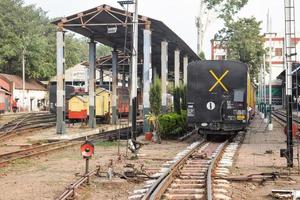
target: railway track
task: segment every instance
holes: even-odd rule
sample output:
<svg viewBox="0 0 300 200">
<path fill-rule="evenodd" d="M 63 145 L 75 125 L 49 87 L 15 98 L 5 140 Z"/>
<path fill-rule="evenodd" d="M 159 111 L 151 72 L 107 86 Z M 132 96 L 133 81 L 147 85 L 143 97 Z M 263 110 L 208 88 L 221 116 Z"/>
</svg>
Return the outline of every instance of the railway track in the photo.
<svg viewBox="0 0 300 200">
<path fill-rule="evenodd" d="M 273 117 L 278 118 L 276 119 L 280 121 L 280 122 L 285 124 L 286 122 L 286 113 L 282 111 L 278 110 L 274 110 L 276 111 L 272 112 Z M 294 115 L 293 116 L 293 122 L 297 123 L 295 124 L 300 124 L 300 121 L 298 117 Z"/>
<path fill-rule="evenodd" d="M 218 143 L 204 142 L 197 146 L 185 156 L 175 165 L 167 176 L 158 184 L 156 188 L 148 192 L 143 199 L 208 199 L 208 195 L 212 195 L 211 180 L 209 177 L 209 173 L 211 173 L 212 168 L 210 168 L 211 164 L 216 157 L 215 157 L 225 144 L 226 143 Z"/>
<path fill-rule="evenodd" d="M 220 143 L 216 142 L 209 142 L 203 140 L 203 141 L 194 143 L 184 151 L 178 154 L 174 160 L 166 163 L 160 172 L 161 174 L 157 180 L 151 180 L 147 182 L 143 189 L 134 191 L 134 193 L 128 199 L 136 200 L 140 199 L 145 200 L 172 199 L 184 200 L 193 199 L 215 199 L 213 195 L 214 191 L 214 186 L 219 184 L 219 182 L 216 184 L 212 177 L 215 173 L 214 171 L 218 166 L 218 164 L 225 149 L 229 143 L 228 140 Z"/>
<path fill-rule="evenodd" d="M 0 154 L 0 165 L 10 163 L 16 160 L 36 156 L 47 153 L 57 150 L 73 146 L 82 143 L 82 141 L 86 140 L 85 136 L 82 137 L 65 141 L 54 142 L 45 144 L 43 144 L 28 148 L 12 152 L 4 154 Z M 128 132 L 128 128 L 122 128 L 120 129 L 114 130 L 96 134 L 88 137 L 89 141 L 93 142 L 98 141 L 100 141 L 115 140 L 119 138 L 119 134 L 121 135 Z M 137 128 L 141 129 L 141 125 Z"/>
<path fill-rule="evenodd" d="M 36 130 L 47 128 L 55 126 L 56 122 L 56 120 L 55 115 L 50 113 L 44 112 L 40 113 L 30 113 L 22 115 L 11 121 L 1 126 L 0 127 L 0 141 L 4 140 L 8 138 L 21 132 L 24 132 Z"/>
<path fill-rule="evenodd" d="M 38 145 L 34 147 L 28 148 L 21 150 L 8 153 L 4 154 L 0 154 L 0 164 L 10 163 L 16 160 L 26 158 L 43 154 L 60 149 L 61 149 L 79 144 L 79 142 L 71 141 L 60 141 L 62 142 L 57 142 L 46 144 Z"/>
</svg>

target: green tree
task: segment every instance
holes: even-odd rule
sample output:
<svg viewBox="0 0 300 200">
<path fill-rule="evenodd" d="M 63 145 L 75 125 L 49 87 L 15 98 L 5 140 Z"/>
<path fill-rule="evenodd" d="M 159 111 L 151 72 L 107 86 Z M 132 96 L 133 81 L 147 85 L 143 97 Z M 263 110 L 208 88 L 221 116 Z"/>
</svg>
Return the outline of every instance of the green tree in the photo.
<svg viewBox="0 0 300 200">
<path fill-rule="evenodd" d="M 248 0 L 205 0 L 203 1 L 207 4 L 207 8 L 211 10 L 212 9 L 218 13 L 218 17 L 222 19 L 226 22 L 228 22 L 232 21 L 235 14 L 248 3 Z"/>
<path fill-rule="evenodd" d="M 25 55 L 26 65 L 26 77 L 46 80 L 55 74 L 56 70 L 56 28 L 43 10 L 32 5 L 25 6 L 23 0 L 0 0 L 0 72 L 19 75 L 22 75 L 22 56 Z M 65 37 L 66 46 L 65 50 L 66 68 L 74 66 L 76 64 L 88 59 L 88 45 L 86 39 L 79 38 L 72 34 L 67 33 Z M 106 55 L 110 51 L 109 48 L 103 45 L 98 45 L 97 56 Z"/>
<path fill-rule="evenodd" d="M 173 92 L 174 100 L 174 111 L 179 114 L 181 114 L 181 99 L 180 101 L 181 93 L 181 88 L 179 87 L 175 87 Z"/>
<path fill-rule="evenodd" d="M 264 37 L 260 34 L 261 28 L 260 29 L 261 22 L 259 22 L 253 17 L 249 18 L 242 18 L 235 22 L 228 23 L 227 26 L 218 33 L 215 38 L 216 40 L 220 40 L 223 47 L 227 48 L 227 55 L 229 60 L 234 60 L 243 62 L 248 64 L 249 69 L 252 80 L 256 79 L 257 81 L 260 66 L 263 61 L 263 55 L 265 54 L 264 43 Z"/>
<path fill-rule="evenodd" d="M 186 96 L 187 86 L 185 84 L 181 84 L 180 87 L 180 91 L 181 105 L 181 109 L 183 110 L 187 110 L 187 105 Z"/>
<path fill-rule="evenodd" d="M 201 60 L 206 60 L 205 54 L 202 50 L 202 52 L 200 52 L 199 56 Z"/>
<path fill-rule="evenodd" d="M 97 50 L 96 51 L 97 57 L 101 57 L 106 56 L 111 54 L 112 48 L 109 47 L 102 44 L 98 44 L 97 46 Z"/>
<path fill-rule="evenodd" d="M 150 109 L 151 113 L 152 113 L 156 116 L 158 116 L 161 112 L 161 98 L 162 100 L 161 93 L 161 83 L 160 79 L 156 78 L 152 84 L 151 83 L 149 96 L 150 105 Z"/>
<path fill-rule="evenodd" d="M 88 59 L 88 42 L 86 39 L 82 38 L 75 38 L 75 34 L 71 33 L 67 33 L 65 37 L 65 52 L 66 68 L 68 68 L 72 67 L 77 64 L 81 62 L 89 60 Z"/>
</svg>

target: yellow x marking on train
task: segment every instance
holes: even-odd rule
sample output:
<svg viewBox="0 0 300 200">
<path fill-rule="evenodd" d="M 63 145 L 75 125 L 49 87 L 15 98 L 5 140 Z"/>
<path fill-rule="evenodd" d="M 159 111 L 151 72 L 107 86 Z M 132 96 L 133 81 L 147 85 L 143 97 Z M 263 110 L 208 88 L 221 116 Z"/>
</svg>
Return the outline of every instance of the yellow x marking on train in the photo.
<svg viewBox="0 0 300 200">
<path fill-rule="evenodd" d="M 217 85 L 220 84 L 225 91 L 228 92 L 228 90 L 221 81 L 222 81 L 222 80 L 229 72 L 227 69 L 226 72 L 219 78 L 217 77 L 215 73 L 211 70 L 209 71 L 212 76 L 216 79 L 216 83 L 210 88 L 209 92 L 212 92 Z"/>
</svg>

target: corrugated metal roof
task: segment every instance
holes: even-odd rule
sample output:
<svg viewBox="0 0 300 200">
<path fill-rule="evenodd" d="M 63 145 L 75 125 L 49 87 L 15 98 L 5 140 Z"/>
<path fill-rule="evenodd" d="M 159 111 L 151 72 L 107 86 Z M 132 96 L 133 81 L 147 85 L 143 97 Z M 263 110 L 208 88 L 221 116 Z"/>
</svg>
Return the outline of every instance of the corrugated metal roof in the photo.
<svg viewBox="0 0 300 200">
<path fill-rule="evenodd" d="M 124 47 L 126 31 L 128 30 L 128 36 L 131 34 L 131 25 L 128 25 L 128 29 L 126 29 L 126 24 L 124 24 L 127 18 L 128 23 L 132 23 L 132 13 L 119 9 L 106 5 L 102 5 L 55 21 L 53 23 L 60 27 L 77 33 L 89 38 L 93 37 L 94 40 L 106 45 L 117 49 L 118 50 L 123 51 Z M 174 32 L 162 22 L 148 17 L 139 15 L 139 63 L 142 59 L 143 55 L 143 31 L 145 27 L 149 25 L 152 32 L 152 64 L 160 68 L 160 61 L 161 41 L 168 41 L 169 61 L 169 67 L 173 68 L 174 64 L 174 50 L 179 48 L 181 56 L 187 55 L 192 62 L 200 59 L 195 52 Z M 108 34 L 108 27 L 113 26 L 112 24 L 116 24 L 115 26 L 117 29 L 116 33 Z M 127 40 L 127 49 L 130 49 L 131 37 L 128 37 Z"/>
<path fill-rule="evenodd" d="M 23 88 L 22 79 L 21 77 L 16 75 L 6 74 L 0 73 L 0 76 L 2 76 L 7 79 L 14 83 L 15 87 L 15 89 L 21 89 Z M 43 85 L 32 79 L 28 80 L 26 80 L 25 85 L 25 89 L 28 90 L 37 90 L 46 91 L 46 89 Z"/>
</svg>

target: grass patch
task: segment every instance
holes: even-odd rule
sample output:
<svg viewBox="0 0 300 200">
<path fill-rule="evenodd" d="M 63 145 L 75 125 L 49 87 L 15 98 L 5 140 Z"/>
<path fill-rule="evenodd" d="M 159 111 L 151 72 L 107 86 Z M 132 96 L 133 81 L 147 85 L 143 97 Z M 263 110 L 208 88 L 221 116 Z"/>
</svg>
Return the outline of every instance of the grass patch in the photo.
<svg viewBox="0 0 300 200">
<path fill-rule="evenodd" d="M 13 171 L 21 171 L 28 168 L 29 167 L 35 166 L 33 165 L 35 164 L 31 161 L 27 159 L 18 159 L 14 161 L 3 167 L 0 167 L 0 176 L 1 178 L 1 174 L 5 174 Z"/>
<path fill-rule="evenodd" d="M 113 147 L 118 145 L 118 142 L 116 141 L 99 141 L 94 143 L 95 146 L 104 147 Z M 122 146 L 121 142 L 120 145 L 121 146 Z"/>
<path fill-rule="evenodd" d="M 33 164 L 31 160 L 27 159 L 18 159 L 14 161 L 13 160 L 12 165 L 17 168 L 27 166 L 32 166 Z"/>
</svg>

